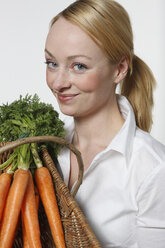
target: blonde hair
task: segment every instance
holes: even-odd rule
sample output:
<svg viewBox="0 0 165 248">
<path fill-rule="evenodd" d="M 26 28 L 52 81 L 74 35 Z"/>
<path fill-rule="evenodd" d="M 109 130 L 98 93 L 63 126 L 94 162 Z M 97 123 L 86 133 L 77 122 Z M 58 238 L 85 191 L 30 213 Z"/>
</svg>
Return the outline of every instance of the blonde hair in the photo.
<svg viewBox="0 0 165 248">
<path fill-rule="evenodd" d="M 121 94 L 127 97 L 131 104 L 134 110 L 137 126 L 146 131 L 150 131 L 152 123 L 153 92 L 153 89 L 155 85 L 155 80 L 151 71 L 147 65 L 139 58 L 134 54 L 133 37 L 132 28 L 128 14 L 124 8 L 118 3 L 112 0 L 77 0 L 52 19 L 51 26 L 62 16 L 69 21 L 77 25 L 89 35 L 104 52 L 111 62 L 112 63 L 119 63 L 123 56 L 127 57 L 129 62 L 129 69 L 127 75 L 121 84 Z"/>
</svg>

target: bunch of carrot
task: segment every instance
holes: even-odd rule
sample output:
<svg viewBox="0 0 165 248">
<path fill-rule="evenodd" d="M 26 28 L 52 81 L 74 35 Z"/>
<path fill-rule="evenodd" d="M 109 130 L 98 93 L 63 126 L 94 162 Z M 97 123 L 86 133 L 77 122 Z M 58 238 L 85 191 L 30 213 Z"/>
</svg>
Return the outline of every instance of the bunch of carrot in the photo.
<svg viewBox="0 0 165 248">
<path fill-rule="evenodd" d="M 2 173 L 0 176 L 0 248 L 11 248 L 15 237 L 15 233 L 20 219 L 22 220 L 23 234 L 23 240 L 28 240 L 28 246 L 26 241 L 24 241 L 24 247 L 37 248 L 42 247 L 40 236 L 40 229 L 38 217 L 38 208 L 36 203 L 35 190 L 35 186 L 37 189 L 46 213 L 49 224 L 56 247 L 61 248 L 65 247 L 64 236 L 52 180 L 51 176 L 47 168 L 43 166 L 38 153 L 40 144 L 32 143 L 19 146 L 15 148 L 8 159 L 0 165 L 0 170 Z M 32 136 L 49 135 L 63 137 L 65 133 L 63 125 L 64 123 L 58 118 L 58 114 L 54 109 L 52 105 L 41 102 L 36 94 L 32 97 L 27 94 L 24 98 L 20 95 L 20 99 L 9 104 L 3 104 L 0 108 L 0 142 L 8 142 L 18 140 L 24 137 Z M 48 148 L 50 147 L 54 154 L 57 155 L 59 148 L 58 144 L 50 143 L 42 144 Z"/>
<path fill-rule="evenodd" d="M 15 235 L 16 230 L 18 225 L 20 215 L 21 215 L 23 234 L 23 248 L 38 248 L 42 247 L 40 236 L 40 229 L 38 217 L 38 209 L 39 199 L 34 186 L 32 174 L 29 170 L 18 168 L 13 175 L 6 172 L 3 172 L 0 176 L 0 248 L 8 248 L 12 247 L 14 241 Z M 42 167 L 36 169 L 34 175 L 37 190 L 41 199 L 47 216 L 51 231 L 56 247 L 60 248 L 64 248 L 65 246 L 64 236 L 59 212 L 57 202 L 55 197 L 53 184 L 50 173 L 47 168 L 42 166 Z"/>
</svg>

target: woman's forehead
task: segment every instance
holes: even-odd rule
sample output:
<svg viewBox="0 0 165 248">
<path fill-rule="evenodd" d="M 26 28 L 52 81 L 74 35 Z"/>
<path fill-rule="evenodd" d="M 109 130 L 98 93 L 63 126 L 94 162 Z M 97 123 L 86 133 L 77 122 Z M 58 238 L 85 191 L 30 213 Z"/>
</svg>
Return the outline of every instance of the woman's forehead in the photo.
<svg viewBox="0 0 165 248">
<path fill-rule="evenodd" d="M 49 40 L 53 41 L 60 42 L 64 40 L 66 44 L 67 43 L 69 42 L 72 43 L 79 43 L 79 45 L 83 44 L 83 42 L 90 42 L 91 38 L 77 25 L 74 24 L 62 17 L 60 17 L 53 25 L 50 30 L 48 34 L 48 42 Z"/>
<path fill-rule="evenodd" d="M 47 37 L 46 44 L 46 49 L 52 52 L 56 50 L 56 51 L 60 51 L 62 49 L 63 53 L 64 52 L 70 53 L 70 55 L 75 55 L 80 54 L 85 55 L 90 57 L 90 55 L 95 57 L 98 55 L 102 55 L 103 53 L 96 43 L 91 39 L 89 35 L 84 32 L 79 26 L 72 23 L 68 21 L 64 18 L 60 17 L 53 25 L 50 30 Z"/>
</svg>

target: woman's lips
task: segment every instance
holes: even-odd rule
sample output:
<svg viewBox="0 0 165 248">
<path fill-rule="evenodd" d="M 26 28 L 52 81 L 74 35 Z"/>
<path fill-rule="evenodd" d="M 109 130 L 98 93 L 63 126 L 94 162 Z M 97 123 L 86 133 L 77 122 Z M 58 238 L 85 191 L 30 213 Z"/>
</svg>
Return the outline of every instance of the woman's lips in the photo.
<svg viewBox="0 0 165 248">
<path fill-rule="evenodd" d="M 65 102 L 73 100 L 78 94 L 57 94 L 58 100 L 62 102 Z"/>
</svg>

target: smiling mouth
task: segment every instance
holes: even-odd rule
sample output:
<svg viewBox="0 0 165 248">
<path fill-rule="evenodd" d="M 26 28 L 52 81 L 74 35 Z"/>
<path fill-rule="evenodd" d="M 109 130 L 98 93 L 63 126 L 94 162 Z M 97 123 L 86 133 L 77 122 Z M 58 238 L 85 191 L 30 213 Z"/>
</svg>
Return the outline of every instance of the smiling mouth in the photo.
<svg viewBox="0 0 165 248">
<path fill-rule="evenodd" d="M 57 94 L 57 97 L 60 102 L 65 102 L 73 100 L 73 99 L 79 95 L 80 94 Z"/>
</svg>

